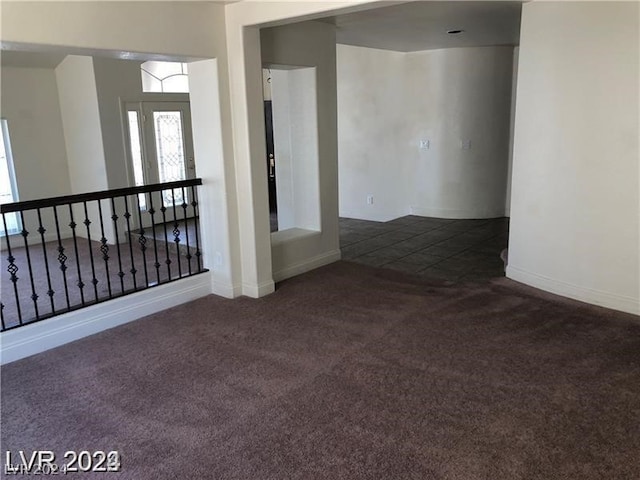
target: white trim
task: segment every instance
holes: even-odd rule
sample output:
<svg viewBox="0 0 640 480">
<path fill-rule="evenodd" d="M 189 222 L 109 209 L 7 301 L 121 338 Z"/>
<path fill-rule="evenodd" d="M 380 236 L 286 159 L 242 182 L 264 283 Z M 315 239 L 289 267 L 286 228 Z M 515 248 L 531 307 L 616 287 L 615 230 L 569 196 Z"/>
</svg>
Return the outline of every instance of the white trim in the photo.
<svg viewBox="0 0 640 480">
<path fill-rule="evenodd" d="M 508 264 L 506 271 L 506 276 L 511 279 L 530 286 L 555 294 L 585 302 L 591 304 L 600 306 L 633 314 L 640 315 L 640 299 L 584 287 L 523 270 Z"/>
<path fill-rule="evenodd" d="M 475 209 L 471 210 L 443 209 L 426 207 L 414 206 L 410 206 L 410 214 L 413 215 L 428 217 L 452 219 L 487 219 L 503 217 L 505 216 L 505 207 L 503 206 L 493 209 Z"/>
<path fill-rule="evenodd" d="M 24 239 L 20 233 L 10 234 L 9 239 L 12 249 L 24 247 Z M 42 239 L 39 233 L 31 234 L 27 237 L 27 243 L 29 246 L 42 244 Z M 45 232 L 45 243 L 57 241 L 58 239 L 56 232 Z M 7 250 L 6 237 L 2 236 L 0 239 L 0 250 Z M 67 233 L 61 236 L 61 239 L 64 240 L 72 237 L 71 233 Z"/>
<path fill-rule="evenodd" d="M 340 212 L 339 217 L 379 222 L 387 222 L 404 216 L 409 214 L 409 211 L 400 212 L 396 211 L 387 211 L 377 208 L 367 212 L 363 209 L 354 209 L 350 210 L 346 209 L 341 209 Z"/>
<path fill-rule="evenodd" d="M 341 251 L 339 249 L 321 254 L 296 264 L 292 265 L 273 273 L 274 281 L 278 282 L 301 274 L 323 266 L 341 260 Z"/>
<path fill-rule="evenodd" d="M 214 277 L 212 288 L 212 293 L 223 297 L 231 299 L 239 297 L 242 293 L 242 285 L 234 285 L 224 282 L 217 281 Z"/>
<path fill-rule="evenodd" d="M 207 272 L 177 281 L 148 289 L 140 292 L 64 314 L 26 326 L 0 333 L 0 364 L 6 364 L 62 345 L 172 307 L 207 295 L 211 293 L 211 273 Z"/>
<path fill-rule="evenodd" d="M 24 239 L 21 234 L 10 234 L 9 237 L 12 249 L 24 247 Z M 42 246 L 42 239 L 39 233 L 31 234 L 27 237 L 27 245 L 31 246 L 38 245 Z M 58 237 L 56 232 L 45 232 L 45 243 L 58 242 Z M 60 234 L 60 240 L 67 240 L 73 238 L 72 232 L 66 230 Z M 0 239 L 0 251 L 4 251 L 7 250 L 6 237 L 2 236 Z M 127 232 L 118 232 L 119 243 L 125 243 L 127 240 Z M 85 241 L 87 240 L 86 231 L 83 235 L 77 234 L 76 237 Z M 115 247 L 115 242 L 108 242 L 108 246 Z M 99 242 L 99 237 L 91 239 L 95 242 Z"/>
<path fill-rule="evenodd" d="M 254 298 L 259 298 L 275 292 L 275 285 L 274 281 L 268 281 L 262 283 L 258 285 L 254 285 L 245 283 L 242 284 L 242 294 L 249 297 Z"/>
<path fill-rule="evenodd" d="M 320 236 L 321 232 L 317 230 L 312 230 L 297 228 L 291 228 L 277 231 L 271 233 L 271 243 L 272 247 L 286 243 L 292 241 L 298 240 L 304 238 L 315 236 Z"/>
</svg>

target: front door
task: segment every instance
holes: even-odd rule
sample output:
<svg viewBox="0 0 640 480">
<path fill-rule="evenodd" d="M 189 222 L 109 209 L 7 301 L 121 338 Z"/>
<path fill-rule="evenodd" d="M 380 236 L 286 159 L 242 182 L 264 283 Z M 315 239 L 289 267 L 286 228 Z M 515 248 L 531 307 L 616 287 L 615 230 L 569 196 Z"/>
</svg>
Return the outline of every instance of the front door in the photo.
<svg viewBox="0 0 640 480">
<path fill-rule="evenodd" d="M 195 178 L 195 167 L 191 129 L 190 107 L 188 102 L 136 102 L 126 104 L 126 121 L 128 129 L 130 169 L 136 186 L 177 181 Z M 181 206 L 184 202 L 189 203 L 188 190 L 177 189 L 155 194 L 140 194 L 138 198 L 141 211 L 154 211 L 154 224 L 168 222 L 180 217 Z M 152 215 L 143 215 L 142 226 L 146 227 L 151 224 Z M 137 210 L 137 205 L 133 207 L 133 210 Z"/>
</svg>

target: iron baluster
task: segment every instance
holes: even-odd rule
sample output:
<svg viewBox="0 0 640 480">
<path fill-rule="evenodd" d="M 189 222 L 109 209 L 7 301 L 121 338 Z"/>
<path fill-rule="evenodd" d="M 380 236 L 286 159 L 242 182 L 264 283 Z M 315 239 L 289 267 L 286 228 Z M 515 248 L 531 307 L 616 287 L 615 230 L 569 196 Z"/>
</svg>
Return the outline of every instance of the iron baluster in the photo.
<svg viewBox="0 0 640 480">
<path fill-rule="evenodd" d="M 23 324 L 21 307 L 17 283 L 20 278 L 16 276 L 19 269 L 15 263 L 15 258 L 12 254 L 10 239 L 8 233 L 8 231 L 5 214 L 3 212 L 2 216 L 8 255 L 7 259 L 9 263 L 7 270 L 10 275 L 10 280 L 12 281 L 16 303 L 16 308 L 18 315 L 19 326 Z M 2 328 L 6 328 L 4 324 Z"/>
<path fill-rule="evenodd" d="M 190 222 L 197 219 L 197 199 L 192 206 L 189 186 L 195 195 L 195 186 L 203 183 L 199 179 L 105 191 L 3 204 L 0 209 L 5 230 L 12 224 L 6 214 L 15 212 L 17 222 L 23 223 L 22 236 L 17 249 L 14 237 L 6 237 L 8 266 L 4 267 L 13 286 L 6 289 L 5 295 L 0 298 L 0 330 L 5 331 L 43 320 L 56 315 L 121 296 L 116 286 L 115 273 L 117 266 L 114 256 L 117 249 L 124 278 L 121 283 L 122 295 L 174 281 L 187 276 L 187 268 L 183 268 L 180 254 L 186 243 L 188 261 L 192 260 L 196 248 L 192 246 L 194 232 L 189 232 Z M 149 221 L 141 207 L 142 194 L 147 195 L 152 208 L 161 198 L 165 207 L 161 219 L 158 211 L 150 211 L 151 227 L 145 223 Z M 125 232 L 129 235 L 129 253 L 133 284 L 133 289 L 128 280 L 129 260 L 122 258 L 127 252 L 118 241 Z M 154 239 L 156 274 L 149 284 L 148 270 L 154 260 L 144 251 Z M 173 249 L 175 244 L 179 268 L 168 268 L 169 278 L 165 277 L 162 265 L 166 259 L 175 264 Z M 95 301 L 93 295 L 88 298 L 85 291 L 87 278 L 93 278 Z M 148 228 L 140 227 L 140 249 L 135 248 L 137 220 Z M 141 260 L 145 269 L 146 286 L 136 272 Z M 194 275 L 206 270 L 201 264 L 197 271 L 193 263 L 189 263 L 189 274 Z M 129 204 L 135 194 L 138 205 L 138 219 L 132 219 L 136 203 Z M 116 197 L 121 197 L 125 203 L 124 216 L 117 210 L 121 208 Z M 110 220 L 102 217 L 112 207 L 112 227 L 107 224 Z M 47 208 L 53 208 L 51 226 L 47 224 Z M 103 294 L 99 288 L 103 274 L 107 276 Z M 163 235 L 169 254 L 157 243 L 162 241 Z M 112 235 L 116 235 L 116 249 L 109 243 Z M 99 202 L 94 214 L 91 201 Z M 85 251 L 84 237 L 90 247 L 89 253 Z M 31 229 L 37 230 L 40 235 L 34 238 Z M 30 282 L 25 282 L 27 269 L 30 276 Z M 101 259 L 93 257 L 100 249 Z M 99 229 L 94 215 L 99 215 Z M 83 221 L 76 224 L 76 219 L 79 215 Z M 45 300 L 44 291 L 49 295 L 49 300 Z M 200 232 L 195 221 L 196 235 Z M 82 222 L 87 230 L 80 230 Z M 55 234 L 52 226 L 55 219 Z M 61 292 L 64 284 L 64 298 Z M 123 217 L 128 221 L 124 226 Z M 48 235 L 54 236 L 49 242 Z"/>
<path fill-rule="evenodd" d="M 55 313 L 54 296 L 55 292 L 53 291 L 52 286 L 48 258 L 45 236 L 46 229 L 44 227 L 42 223 L 42 217 L 40 208 L 37 209 L 37 214 L 39 226 L 38 231 L 41 236 L 41 240 L 43 251 L 44 262 L 48 288 L 47 294 L 50 298 L 51 310 L 54 315 Z"/>
<path fill-rule="evenodd" d="M 155 261 L 154 266 L 156 270 L 157 284 L 160 284 L 160 267 L 161 265 L 158 260 L 158 253 L 156 237 L 156 231 L 154 213 L 155 215 L 155 210 L 153 206 L 153 194 L 149 194 L 149 203 L 150 207 L 148 211 L 151 217 L 151 221 L 153 240 L 154 251 L 154 255 Z"/>
<path fill-rule="evenodd" d="M 191 261 L 192 256 L 191 253 L 189 239 L 189 234 L 187 213 L 188 205 L 186 202 L 185 191 L 184 187 L 181 187 L 182 191 L 182 202 L 181 206 L 183 210 L 183 215 L 184 223 L 186 246 L 186 256 L 188 267 L 188 272 L 190 276 L 192 274 Z"/>
<path fill-rule="evenodd" d="M 66 272 L 67 268 L 66 263 L 67 258 L 64 253 L 65 249 L 62 244 L 62 242 L 59 225 L 59 220 L 57 210 L 57 208 L 54 204 L 53 209 L 58 245 L 57 249 L 58 253 L 57 259 L 60 264 L 60 269 L 62 273 L 67 307 L 69 310 L 71 307 Z"/>
<path fill-rule="evenodd" d="M 37 301 L 39 297 L 36 292 L 31 260 L 31 257 L 27 238 L 29 234 L 25 227 L 24 214 L 21 210 L 20 215 L 21 223 L 23 227 L 21 234 L 24 240 L 26 257 L 32 293 L 31 298 L 34 304 L 34 308 L 37 321 L 40 318 L 38 306 L 38 302 Z"/>
<path fill-rule="evenodd" d="M 113 222 L 114 226 L 114 233 L 116 237 L 116 245 L 118 265 L 118 276 L 120 281 L 121 291 L 123 295 L 125 294 L 124 279 L 125 273 L 123 272 L 122 265 L 121 252 L 120 245 L 118 239 L 118 231 L 117 224 L 118 216 L 116 213 L 114 198 L 111 198 L 112 215 L 111 218 Z"/>
<path fill-rule="evenodd" d="M 197 210 L 198 203 L 196 195 L 195 187 L 191 185 L 191 191 L 193 199 L 191 203 L 193 207 L 195 227 L 196 250 L 195 254 L 197 261 L 198 268 L 198 272 L 202 272 L 201 261 L 201 255 L 199 243 L 199 232 L 198 234 L 199 226 L 199 221 L 198 208 Z"/>
<path fill-rule="evenodd" d="M 147 264 L 146 257 L 146 239 L 144 236 L 145 231 L 143 225 L 142 220 L 140 200 L 139 195 L 135 195 L 137 201 L 137 205 L 139 226 L 140 229 L 139 232 L 140 235 L 138 240 L 142 252 L 143 260 L 143 264 L 145 276 L 145 287 L 149 287 L 149 280 Z"/>
<path fill-rule="evenodd" d="M 98 281 L 96 277 L 94 260 L 93 255 L 93 251 L 91 243 L 90 224 L 92 223 L 88 217 L 87 202 L 83 202 L 84 212 L 85 218 L 83 222 L 86 227 L 88 244 L 90 261 L 92 274 L 92 283 L 94 288 L 94 292 L 96 303 L 98 300 L 98 292 L 97 287 Z"/>
<path fill-rule="evenodd" d="M 176 207 L 175 194 L 175 189 L 172 189 L 172 204 L 174 220 L 174 228 L 172 232 L 174 236 L 174 241 L 176 248 L 176 258 L 178 265 L 178 278 L 182 277 L 182 271 L 180 257 L 180 232 L 177 213 Z"/>
<path fill-rule="evenodd" d="M 71 203 L 69 204 L 70 220 L 69 227 L 71 228 L 72 232 L 76 263 L 76 268 L 78 276 L 78 280 L 77 285 L 79 289 L 81 298 L 81 302 L 82 306 L 85 306 L 84 289 L 85 285 L 82 280 L 82 276 L 80 262 L 77 239 L 76 229 L 77 225 L 74 220 L 73 207 Z"/>
<path fill-rule="evenodd" d="M 137 290 L 137 278 L 136 280 L 137 269 L 135 268 L 135 264 L 133 250 L 133 244 L 131 240 L 131 230 L 130 219 L 131 215 L 129 212 L 128 204 L 129 202 L 129 197 L 125 196 L 123 199 L 125 207 L 125 214 L 123 215 L 126 221 L 127 227 L 127 236 L 131 261 L 131 267 L 130 272 L 132 276 L 134 291 Z"/>
<path fill-rule="evenodd" d="M 103 216 L 101 205 L 101 201 L 97 200 L 100 223 L 101 234 L 101 238 L 100 242 L 101 244 L 100 249 L 105 265 L 105 270 L 108 290 L 109 298 L 113 298 L 109 270 L 109 266 L 108 262 L 109 258 L 109 249 L 108 242 L 105 236 Z M 119 245 L 118 240 L 118 236 L 117 225 L 114 221 L 114 233 L 116 241 L 116 245 Z M 118 258 L 120 255 L 118 246 L 118 248 Z"/>
<path fill-rule="evenodd" d="M 166 213 L 167 209 L 164 204 L 165 196 L 163 191 L 161 197 L 162 205 L 161 209 L 162 216 L 162 220 L 164 236 L 165 253 L 166 257 L 165 264 L 167 265 L 168 281 L 170 281 L 172 277 L 171 276 L 171 271 L 170 264 L 172 263 L 170 257 L 168 237 L 167 230 Z"/>
</svg>

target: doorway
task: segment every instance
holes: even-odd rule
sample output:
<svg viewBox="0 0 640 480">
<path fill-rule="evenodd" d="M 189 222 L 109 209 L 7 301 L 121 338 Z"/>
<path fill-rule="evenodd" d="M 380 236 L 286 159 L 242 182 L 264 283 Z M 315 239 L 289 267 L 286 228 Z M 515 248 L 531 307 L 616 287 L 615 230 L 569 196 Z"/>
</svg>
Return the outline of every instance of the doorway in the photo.
<svg viewBox="0 0 640 480">
<path fill-rule="evenodd" d="M 129 138 L 129 155 L 135 186 L 157 183 L 164 183 L 195 178 L 195 167 L 191 129 L 191 121 L 190 106 L 188 102 L 137 102 L 126 104 L 126 121 Z"/>
<path fill-rule="evenodd" d="M 191 126 L 190 102 L 180 102 L 156 101 L 154 102 L 126 102 L 125 107 L 125 120 L 130 177 L 136 186 L 173 182 L 196 177 Z M 139 207 L 142 211 L 162 209 L 163 221 L 174 221 L 175 206 L 190 202 L 188 190 L 175 189 L 152 194 L 138 194 L 139 205 L 131 206 L 134 211 Z M 148 227 L 151 223 L 151 219 L 145 215 L 140 221 L 143 227 Z"/>
<path fill-rule="evenodd" d="M 277 203 L 276 171 L 275 148 L 274 143 L 273 120 L 273 115 L 272 100 L 264 100 L 264 111 L 265 123 L 267 164 L 268 194 L 269 204 L 270 226 L 272 232 L 278 230 Z"/>
<path fill-rule="evenodd" d="M 290 230 L 320 231 L 319 153 L 316 76 L 316 68 L 287 65 L 270 65 L 263 69 L 264 109 L 266 140 L 266 156 L 271 232 Z"/>
</svg>

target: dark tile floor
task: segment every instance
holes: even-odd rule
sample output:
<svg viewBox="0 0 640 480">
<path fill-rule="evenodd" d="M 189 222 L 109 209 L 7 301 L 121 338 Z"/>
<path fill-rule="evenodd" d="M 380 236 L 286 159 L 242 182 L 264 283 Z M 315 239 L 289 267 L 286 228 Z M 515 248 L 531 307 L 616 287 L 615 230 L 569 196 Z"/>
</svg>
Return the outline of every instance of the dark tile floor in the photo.
<svg viewBox="0 0 640 480">
<path fill-rule="evenodd" d="M 452 282 L 465 281 L 481 281 L 504 275 L 504 265 L 499 253 L 507 247 L 509 218 L 482 220 L 456 220 L 411 216 L 406 216 L 387 222 L 377 222 L 345 218 L 340 218 L 340 240 L 343 260 L 416 274 L 433 279 Z"/>
</svg>

